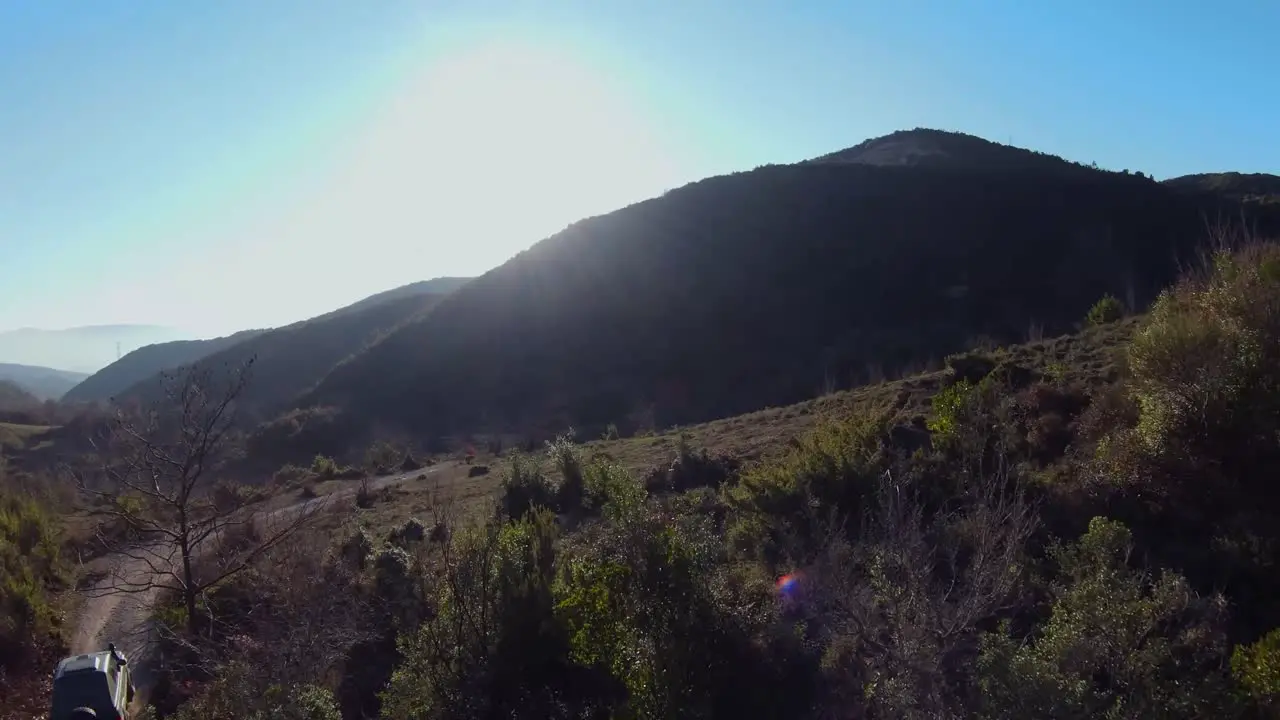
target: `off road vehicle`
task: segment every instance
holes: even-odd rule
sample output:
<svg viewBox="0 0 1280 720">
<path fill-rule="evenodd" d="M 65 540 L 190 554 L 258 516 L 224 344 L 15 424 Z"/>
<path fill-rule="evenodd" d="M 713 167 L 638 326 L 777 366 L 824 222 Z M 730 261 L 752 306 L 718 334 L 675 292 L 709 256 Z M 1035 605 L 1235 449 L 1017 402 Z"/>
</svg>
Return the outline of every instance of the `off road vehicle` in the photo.
<svg viewBox="0 0 1280 720">
<path fill-rule="evenodd" d="M 90 718 L 101 720 L 129 720 L 129 708 L 135 693 L 126 657 L 110 643 L 106 651 L 71 656 L 60 661 L 54 673 L 50 720 L 86 720 Z"/>
</svg>

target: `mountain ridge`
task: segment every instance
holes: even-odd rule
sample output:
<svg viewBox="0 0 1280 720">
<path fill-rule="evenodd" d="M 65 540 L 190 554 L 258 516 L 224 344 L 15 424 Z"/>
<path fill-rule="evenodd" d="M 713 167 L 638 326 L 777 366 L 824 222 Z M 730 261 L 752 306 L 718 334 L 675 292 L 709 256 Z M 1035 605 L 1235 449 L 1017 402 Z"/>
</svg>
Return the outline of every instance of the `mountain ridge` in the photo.
<svg viewBox="0 0 1280 720">
<path fill-rule="evenodd" d="M 575 223 L 473 281 L 435 308 L 332 371 L 300 405 L 344 407 L 363 423 L 390 423 L 415 433 L 447 434 L 526 428 L 601 427 L 647 414 L 660 426 L 701 421 L 810 397 L 828 378 L 867 374 L 869 363 L 900 367 L 957 351 L 975 337 L 1014 338 L 1036 324 L 1054 332 L 1068 330 L 1100 296 L 1109 293 L 1144 304 L 1175 276 L 1179 258 L 1195 250 L 1206 216 L 1230 216 L 1238 206 L 1217 193 L 1178 193 L 1142 174 L 1108 171 L 958 133 L 907 130 L 809 161 L 707 178 L 607 214 Z M 972 164 L 953 151 L 944 162 L 917 162 L 915 148 L 939 142 L 980 149 Z M 906 154 L 898 161 L 884 148 L 896 146 Z M 863 162 L 865 152 L 877 148 L 876 162 Z"/>
<path fill-rule="evenodd" d="M 86 373 L 80 373 L 45 367 L 11 363 L 0 363 L 0 379 L 11 382 L 41 400 L 59 400 L 71 389 L 88 377 Z"/>
<path fill-rule="evenodd" d="M 87 377 L 63 396 L 66 402 L 96 402 L 109 400 L 129 387 L 161 371 L 179 367 L 267 331 L 266 329 L 251 329 L 221 337 L 199 340 L 179 340 L 145 346 L 132 351 L 113 363 Z"/>
<path fill-rule="evenodd" d="M 184 361 L 181 365 L 220 370 L 244 366 L 250 359 L 254 360 L 251 381 L 237 403 L 246 423 L 262 420 L 271 412 L 284 408 L 296 396 L 309 389 L 334 367 L 387 332 L 430 308 L 466 282 L 466 278 L 440 278 L 413 283 L 374 295 L 330 312 L 278 328 L 258 332 Z M 134 399 L 145 402 L 160 398 L 161 376 L 158 371 L 150 373 L 119 391 L 114 400 Z M 163 370 L 173 370 L 180 366 L 170 366 Z"/>
</svg>

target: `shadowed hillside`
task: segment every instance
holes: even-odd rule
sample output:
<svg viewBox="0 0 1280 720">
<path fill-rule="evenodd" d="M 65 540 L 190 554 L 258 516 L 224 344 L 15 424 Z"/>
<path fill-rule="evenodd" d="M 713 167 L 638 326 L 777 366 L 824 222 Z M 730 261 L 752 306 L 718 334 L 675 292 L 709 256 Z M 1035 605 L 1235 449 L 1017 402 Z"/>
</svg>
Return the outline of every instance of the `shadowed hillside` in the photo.
<svg viewBox="0 0 1280 720">
<path fill-rule="evenodd" d="M 347 314 L 359 312 L 381 304 L 413 296 L 424 295 L 443 295 L 453 292 L 472 280 L 472 278 L 460 277 L 441 277 L 409 284 L 373 295 L 340 309 L 313 319 L 314 320 L 324 320 Z"/>
<path fill-rule="evenodd" d="M 40 400 L 12 381 L 6 380 L 0 380 L 0 411 L 24 410 L 40 405 Z"/>
<path fill-rule="evenodd" d="M 319 382 L 334 366 L 363 349 L 400 325 L 426 311 L 458 285 L 458 279 L 449 278 L 418 283 L 377 295 L 336 311 L 305 321 L 262 333 L 199 358 L 196 364 L 219 371 L 223 368 L 237 368 L 253 358 L 252 382 L 238 404 L 245 422 L 255 422 L 290 405 L 296 398 Z M 160 386 L 160 375 L 153 375 L 127 389 L 120 398 L 155 399 Z"/>
<path fill-rule="evenodd" d="M 260 334 L 266 330 L 246 330 L 228 336 L 205 340 L 185 340 L 150 345 L 133 351 L 89 377 L 65 394 L 64 400 L 70 402 L 106 401 L 137 383 L 147 379 L 164 370 L 183 366 Z"/>
<path fill-rule="evenodd" d="M 1258 173 L 1249 174 L 1233 172 L 1215 173 L 1194 174 L 1168 179 L 1163 182 L 1171 187 L 1181 190 L 1213 192 L 1241 200 L 1280 202 L 1280 176 L 1270 174 Z"/>
<path fill-rule="evenodd" d="M 464 287 L 428 316 L 404 328 L 329 375 L 305 403 L 345 407 L 362 423 L 378 420 L 433 434 L 499 429 L 599 428 L 610 422 L 634 426 L 684 424 L 802 400 L 831 385 L 845 386 L 881 370 L 893 371 L 962 349 L 975 338 L 1022 339 L 1033 325 L 1047 332 L 1068 331 L 1105 292 L 1142 306 L 1174 277 L 1179 258 L 1189 256 L 1210 218 L 1238 215 L 1237 205 L 1217 195 L 1176 192 L 1145 177 L 1097 170 L 964 136 L 920 131 L 889 136 L 899 147 L 927 147 L 943 137 L 950 159 L 942 165 L 898 162 L 881 152 L 875 165 L 848 161 L 775 166 L 705 180 L 609 214 L 579 222 Z"/>
<path fill-rule="evenodd" d="M 0 363 L 0 380 L 10 381 L 42 400 L 57 400 L 87 377 L 85 374 L 34 366 L 5 363 Z"/>
<path fill-rule="evenodd" d="M 468 278 L 438 278 L 410 284 L 370 296 L 340 309 L 275 330 L 246 330 L 230 336 L 209 340 L 175 342 L 139 349 L 92 376 L 67 395 L 67 401 L 105 400 L 138 392 L 140 384 L 157 380 L 158 374 L 209 358 L 215 363 L 231 362 L 237 364 L 265 348 L 265 356 L 281 355 L 276 348 L 297 343 L 296 352 L 309 353 L 308 348 L 324 346 L 320 354 L 301 363 L 305 366 L 328 362 L 330 366 L 359 349 L 372 337 L 403 319 L 402 313 L 414 311 L 417 305 L 413 298 L 444 295 L 465 283 Z M 320 370 L 312 369 L 304 373 L 307 381 L 303 388 L 315 383 L 328 366 Z M 296 382 L 286 381 L 285 397 L 301 390 Z M 273 339 L 260 343 L 247 344 L 265 334 L 272 335 Z M 393 306 L 379 313 L 367 312 L 381 306 Z M 274 395 L 272 389 L 262 388 L 269 395 Z M 308 328 L 307 333 L 297 334 L 301 328 Z"/>
</svg>

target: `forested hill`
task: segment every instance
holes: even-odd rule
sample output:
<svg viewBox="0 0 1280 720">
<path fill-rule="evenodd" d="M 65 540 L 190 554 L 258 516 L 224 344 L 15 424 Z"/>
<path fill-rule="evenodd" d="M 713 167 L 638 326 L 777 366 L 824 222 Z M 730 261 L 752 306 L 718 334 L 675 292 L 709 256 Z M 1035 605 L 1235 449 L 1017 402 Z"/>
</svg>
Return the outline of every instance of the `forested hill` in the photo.
<svg viewBox="0 0 1280 720">
<path fill-rule="evenodd" d="M 247 421 L 283 407 L 319 381 L 334 365 L 358 352 L 390 330 L 433 305 L 436 301 L 465 284 L 469 278 L 445 277 L 412 283 L 376 294 L 330 312 L 272 330 L 248 330 L 225 338 L 153 346 L 134 352 L 89 379 L 69 395 L 69 399 L 106 399 L 151 401 L 157 398 L 165 372 L 188 366 L 207 367 L 217 372 L 242 366 L 251 359 L 255 359 L 254 376 L 241 401 Z"/>
<path fill-rule="evenodd" d="M 832 380 L 846 386 L 875 368 L 891 372 L 962 348 L 974 338 L 1022 339 L 1033 325 L 1051 333 L 1068 329 L 1106 292 L 1143 304 L 1174 277 L 1177 264 L 1205 234 L 1205 219 L 1235 212 L 1232 202 L 1210 193 L 1176 192 L 1144 176 L 1105 172 L 1031 154 L 1035 162 L 966 165 L 954 156 L 946 164 L 819 162 L 770 167 L 707 179 L 604 216 L 578 222 L 459 290 L 428 316 L 408 325 L 332 373 L 303 404 L 335 404 L 357 415 L 432 433 L 486 429 L 579 426 L 630 422 L 685 423 L 808 398 Z"/>
<path fill-rule="evenodd" d="M 266 331 L 256 329 L 242 331 L 229 336 L 200 340 L 181 340 L 148 345 L 132 351 L 85 379 L 66 393 L 63 399 L 69 402 L 82 402 L 105 401 L 120 394 L 133 385 L 164 371 L 186 365 L 223 349 L 244 341 Z"/>
</svg>

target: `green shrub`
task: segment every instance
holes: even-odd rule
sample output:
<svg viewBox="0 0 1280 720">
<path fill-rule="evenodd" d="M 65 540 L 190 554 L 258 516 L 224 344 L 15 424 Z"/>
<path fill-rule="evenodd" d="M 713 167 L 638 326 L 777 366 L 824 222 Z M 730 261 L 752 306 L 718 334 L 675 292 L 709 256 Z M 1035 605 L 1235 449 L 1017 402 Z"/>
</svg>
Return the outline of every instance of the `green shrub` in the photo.
<svg viewBox="0 0 1280 720">
<path fill-rule="evenodd" d="M 336 463 L 332 458 L 321 455 L 316 455 L 311 466 L 311 472 L 323 479 L 332 479 L 338 475 L 339 469 Z"/>
<path fill-rule="evenodd" d="M 396 448 L 393 444 L 384 440 L 379 440 L 372 443 L 364 455 L 364 466 L 371 470 L 380 470 L 385 471 L 397 467 L 405 456 L 405 452 Z"/>
<path fill-rule="evenodd" d="M 11 670 L 18 674 L 29 670 L 21 664 L 40 648 L 56 642 L 56 613 L 50 602 L 50 589 L 61 585 L 64 581 L 64 561 L 61 554 L 60 522 L 35 498 L 0 489 L 0 671 Z"/>
<path fill-rule="evenodd" d="M 1275 710 L 1280 709 L 1280 628 L 1271 631 L 1254 643 L 1249 645 L 1237 646 L 1232 653 L 1231 662 L 1232 674 L 1250 699 L 1259 706 L 1272 711 L 1272 717 Z"/>
<path fill-rule="evenodd" d="M 977 386 L 966 379 L 962 379 L 936 393 L 931 400 L 932 415 L 927 421 L 927 427 L 939 440 L 953 439 L 959 435 L 963 417 L 977 394 Z"/>
<path fill-rule="evenodd" d="M 573 440 L 574 434 L 570 429 L 568 432 L 547 443 L 547 454 L 559 477 L 556 489 L 557 502 L 556 509 L 560 512 L 569 512 L 581 507 L 585 494 L 583 462 L 579 449 Z"/>
<path fill-rule="evenodd" d="M 520 453 L 513 453 L 501 480 L 501 492 L 499 502 L 499 509 L 508 519 L 517 520 L 536 507 L 555 509 L 557 505 L 555 489 L 535 461 Z"/>
<path fill-rule="evenodd" d="M 645 477 L 645 485 L 650 492 L 680 492 L 701 487 L 718 488 L 735 477 L 739 469 L 739 464 L 735 459 L 723 455 L 713 456 L 704 449 L 694 450 L 687 435 L 682 432 L 678 442 L 675 457 L 670 465 L 664 468 L 655 468 Z"/>
<path fill-rule="evenodd" d="M 549 511 L 533 511 L 514 523 L 496 520 L 460 533 L 450 542 L 437 600 L 438 614 L 412 633 L 401 636 L 398 649 L 403 658 L 383 696 L 383 716 L 401 718 L 540 717 L 573 717 L 556 711 L 572 701 L 583 685 L 572 683 L 564 637 L 554 621 L 552 590 L 555 566 L 555 522 Z"/>
<path fill-rule="evenodd" d="M 1124 312 L 1123 306 L 1119 299 L 1110 294 L 1106 294 L 1092 306 L 1086 317 L 1086 325 L 1091 326 L 1097 326 L 1114 322 L 1122 319 Z"/>
<path fill-rule="evenodd" d="M 1127 566 L 1133 544 L 1129 530 L 1120 524 L 1100 517 L 1090 521 L 1088 532 L 1075 544 L 1052 551 L 1063 579 L 1055 584 L 1051 618 L 1031 639 L 1011 637 L 1008 623 L 984 640 L 979 668 L 985 718 L 1058 717 L 1219 717 L 1235 713 L 1235 707 L 1222 661 L 1226 654 L 1225 605 L 1219 598 L 1199 598 L 1182 577 L 1169 572 L 1153 577 Z"/>
<path fill-rule="evenodd" d="M 887 414 L 875 413 L 840 421 L 826 422 L 800 440 L 783 456 L 744 472 L 737 484 L 725 487 L 723 491 L 731 513 L 728 535 L 731 548 L 740 556 L 764 559 L 772 565 L 788 557 L 804 556 L 813 550 L 823 529 L 836 514 L 836 521 L 858 521 L 878 477 L 888 469 L 891 459 L 884 442 L 889 423 Z"/>
<path fill-rule="evenodd" d="M 1137 410 L 1133 450 L 1139 462 L 1129 464 L 1130 476 L 1120 479 L 1142 484 L 1146 491 L 1169 497 L 1176 506 L 1214 513 L 1226 525 L 1250 521 L 1263 536 L 1276 536 L 1269 515 L 1280 506 L 1280 490 L 1269 480 L 1280 460 L 1280 245 L 1256 245 L 1235 254 L 1219 253 L 1205 273 L 1187 278 L 1160 296 L 1129 347 L 1130 388 Z"/>
<path fill-rule="evenodd" d="M 616 523 L 622 523 L 635 516 L 644 503 L 647 494 L 643 485 L 637 481 L 621 466 L 604 460 L 597 460 L 587 464 L 583 470 L 584 506 L 600 509 L 606 520 Z"/>
</svg>

